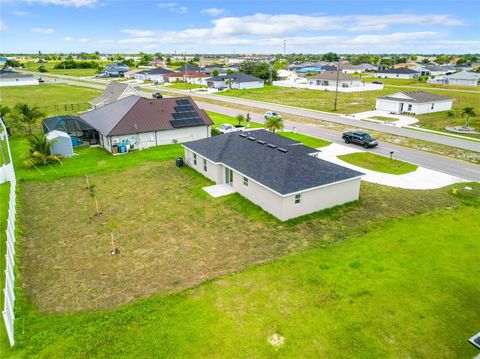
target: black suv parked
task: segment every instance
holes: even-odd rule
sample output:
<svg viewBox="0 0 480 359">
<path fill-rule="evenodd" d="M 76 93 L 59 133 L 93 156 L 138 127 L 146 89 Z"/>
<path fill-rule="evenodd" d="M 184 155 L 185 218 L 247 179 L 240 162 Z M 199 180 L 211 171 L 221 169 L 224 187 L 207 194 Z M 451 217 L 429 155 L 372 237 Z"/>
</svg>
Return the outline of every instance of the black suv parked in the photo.
<svg viewBox="0 0 480 359">
<path fill-rule="evenodd" d="M 378 145 L 378 141 L 372 137 L 367 133 L 365 132 L 356 131 L 352 132 L 344 132 L 342 136 L 342 138 L 345 142 L 346 143 L 352 143 L 362 145 L 365 149 L 375 147 Z"/>
</svg>

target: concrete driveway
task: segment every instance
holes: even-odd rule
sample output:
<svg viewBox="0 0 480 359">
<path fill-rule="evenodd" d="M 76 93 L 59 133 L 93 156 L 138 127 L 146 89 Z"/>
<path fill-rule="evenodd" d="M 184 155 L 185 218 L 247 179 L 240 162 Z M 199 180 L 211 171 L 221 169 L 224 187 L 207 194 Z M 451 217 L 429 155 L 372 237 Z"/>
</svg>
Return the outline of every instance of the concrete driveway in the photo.
<svg viewBox="0 0 480 359">
<path fill-rule="evenodd" d="M 418 122 L 417 118 L 410 116 L 391 114 L 388 111 L 374 110 L 373 111 L 369 111 L 358 113 L 353 114 L 345 117 L 352 118 L 362 120 L 366 119 L 370 121 L 382 124 L 399 127 L 409 126 Z M 376 119 L 372 119 L 376 116 L 387 117 L 396 119 L 397 121 L 390 122 Z"/>
</svg>

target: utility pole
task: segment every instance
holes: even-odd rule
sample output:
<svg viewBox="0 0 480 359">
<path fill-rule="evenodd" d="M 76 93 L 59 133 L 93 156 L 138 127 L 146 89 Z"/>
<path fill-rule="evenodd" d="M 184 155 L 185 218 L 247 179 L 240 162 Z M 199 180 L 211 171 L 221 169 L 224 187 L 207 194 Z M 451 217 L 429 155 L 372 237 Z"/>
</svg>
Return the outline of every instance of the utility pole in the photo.
<svg viewBox="0 0 480 359">
<path fill-rule="evenodd" d="M 286 52 L 286 40 L 284 40 L 284 45 L 283 54 L 285 58 Z"/>
<path fill-rule="evenodd" d="M 341 63 L 337 62 L 336 86 L 335 95 L 334 107 L 334 111 L 338 110 L 337 109 L 337 102 L 338 94 L 339 78 L 340 68 L 340 64 Z"/>
<path fill-rule="evenodd" d="M 271 60 L 269 60 L 269 75 L 270 85 L 272 85 L 272 69 Z"/>
</svg>

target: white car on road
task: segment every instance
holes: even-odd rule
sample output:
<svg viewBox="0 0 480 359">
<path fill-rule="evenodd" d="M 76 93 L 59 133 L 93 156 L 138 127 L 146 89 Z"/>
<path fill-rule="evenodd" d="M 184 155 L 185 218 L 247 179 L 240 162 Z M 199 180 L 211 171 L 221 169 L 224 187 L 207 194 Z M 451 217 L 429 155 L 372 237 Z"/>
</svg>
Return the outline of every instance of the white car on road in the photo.
<svg viewBox="0 0 480 359">
<path fill-rule="evenodd" d="M 275 112 L 271 111 L 267 111 L 264 116 L 265 120 L 266 119 L 270 117 L 282 118 L 282 116 Z"/>
</svg>

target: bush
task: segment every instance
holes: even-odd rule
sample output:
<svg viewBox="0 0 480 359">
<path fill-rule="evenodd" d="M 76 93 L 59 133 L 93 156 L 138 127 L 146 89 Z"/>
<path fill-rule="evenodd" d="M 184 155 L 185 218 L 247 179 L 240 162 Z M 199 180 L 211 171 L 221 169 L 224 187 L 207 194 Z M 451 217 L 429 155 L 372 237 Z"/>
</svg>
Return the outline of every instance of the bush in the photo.
<svg viewBox="0 0 480 359">
<path fill-rule="evenodd" d="M 211 134 L 212 138 L 214 136 L 220 135 L 221 133 L 218 129 L 214 128 L 212 128 L 211 130 Z"/>
<path fill-rule="evenodd" d="M 53 67 L 56 69 L 84 69 L 91 68 L 95 69 L 100 67 L 98 62 L 94 61 L 81 61 L 69 60 L 65 60 L 61 62 L 60 62 Z"/>
<path fill-rule="evenodd" d="M 48 71 L 44 65 L 42 65 L 38 67 L 38 71 L 42 73 L 44 73 L 48 72 Z"/>
</svg>

